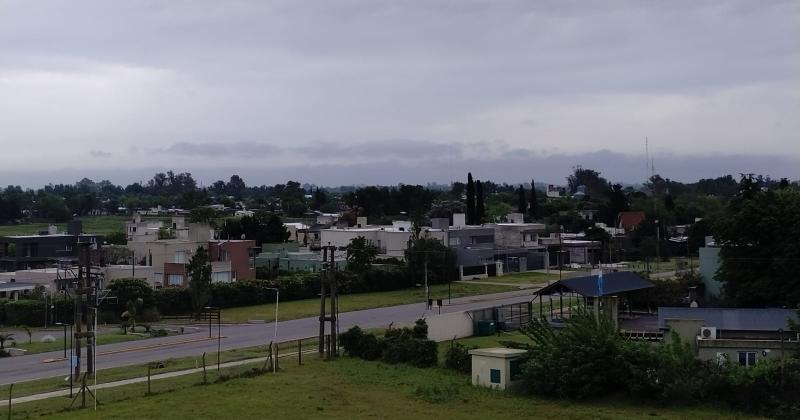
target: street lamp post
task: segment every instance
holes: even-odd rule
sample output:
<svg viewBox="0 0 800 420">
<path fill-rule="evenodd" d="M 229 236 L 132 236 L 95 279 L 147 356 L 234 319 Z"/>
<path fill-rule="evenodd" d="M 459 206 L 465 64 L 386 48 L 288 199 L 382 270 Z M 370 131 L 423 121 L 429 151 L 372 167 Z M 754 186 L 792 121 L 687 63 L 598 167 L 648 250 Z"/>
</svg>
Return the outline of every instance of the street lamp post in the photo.
<svg viewBox="0 0 800 420">
<path fill-rule="evenodd" d="M 59 326 L 63 326 L 63 353 L 65 360 L 67 357 L 67 324 L 62 322 L 59 322 L 54 325 Z"/>
</svg>

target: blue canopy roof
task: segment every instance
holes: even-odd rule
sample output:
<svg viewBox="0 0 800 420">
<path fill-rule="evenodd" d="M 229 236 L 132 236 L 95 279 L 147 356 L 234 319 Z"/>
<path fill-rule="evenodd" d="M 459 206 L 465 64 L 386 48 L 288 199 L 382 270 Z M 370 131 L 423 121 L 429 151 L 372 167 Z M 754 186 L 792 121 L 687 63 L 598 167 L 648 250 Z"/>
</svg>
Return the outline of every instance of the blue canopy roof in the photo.
<svg viewBox="0 0 800 420">
<path fill-rule="evenodd" d="M 632 272 L 626 271 L 620 272 L 603 273 L 603 278 L 602 295 L 600 292 L 598 282 L 598 276 L 594 275 L 570 278 L 561 280 L 537 291 L 535 294 L 540 295 L 547 295 L 555 293 L 574 292 L 585 297 L 595 297 L 621 294 L 621 293 L 653 287 L 651 283 Z"/>
</svg>

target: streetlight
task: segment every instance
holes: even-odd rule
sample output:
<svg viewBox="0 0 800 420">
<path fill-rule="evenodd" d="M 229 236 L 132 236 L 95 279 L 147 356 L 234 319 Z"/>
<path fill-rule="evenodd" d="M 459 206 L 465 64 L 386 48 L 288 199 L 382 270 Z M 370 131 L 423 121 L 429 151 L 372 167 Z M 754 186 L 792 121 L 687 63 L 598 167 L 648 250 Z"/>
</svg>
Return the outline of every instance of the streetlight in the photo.
<svg viewBox="0 0 800 420">
<path fill-rule="evenodd" d="M 64 356 L 63 356 L 66 360 L 67 356 L 67 326 L 69 325 L 71 331 L 71 324 L 64 323 L 60 322 L 55 323 L 56 326 L 63 326 L 63 341 L 64 339 L 63 348 L 63 352 Z"/>
</svg>

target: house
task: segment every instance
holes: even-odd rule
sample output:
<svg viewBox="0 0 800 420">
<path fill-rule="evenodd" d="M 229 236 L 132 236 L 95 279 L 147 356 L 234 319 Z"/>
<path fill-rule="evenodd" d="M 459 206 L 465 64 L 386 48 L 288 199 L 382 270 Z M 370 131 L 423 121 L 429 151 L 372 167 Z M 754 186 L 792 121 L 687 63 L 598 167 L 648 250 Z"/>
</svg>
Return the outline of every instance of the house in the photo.
<svg viewBox="0 0 800 420">
<path fill-rule="evenodd" d="M 289 242 L 290 243 L 262 244 L 262 252 L 255 257 L 255 264 L 257 268 L 273 272 L 284 271 L 310 271 L 314 272 L 321 271 L 324 267 L 325 263 L 322 259 L 323 256 L 321 252 L 307 251 L 301 251 L 297 243 Z M 339 270 L 345 270 L 347 262 L 345 251 L 335 251 L 334 263 Z"/>
<path fill-rule="evenodd" d="M 68 232 L 59 234 L 57 227 L 52 224 L 47 230 L 35 235 L 17 235 L 0 237 L 0 269 L 13 271 L 28 268 L 43 268 L 51 265 L 57 261 L 77 262 L 77 243 L 82 242 L 90 242 L 95 249 L 100 247 L 103 242 L 103 236 L 82 233 L 82 224 L 79 220 L 68 223 Z"/>
<path fill-rule="evenodd" d="M 133 253 L 137 266 L 131 268 L 131 273 L 137 271 L 156 288 L 167 286 L 183 286 L 188 284 L 186 266 L 197 249 L 201 247 L 208 250 L 212 268 L 212 282 L 222 282 L 255 279 L 254 254 L 255 242 L 247 240 L 228 240 L 222 241 L 215 239 L 215 232 L 209 225 L 200 223 L 186 223 L 185 218 L 181 216 L 173 216 L 168 227 L 159 221 L 144 221 L 138 213 L 132 221 L 126 224 L 129 240 L 127 246 Z"/>
<path fill-rule="evenodd" d="M 619 212 L 617 220 L 617 227 L 626 231 L 627 232 L 631 231 L 637 228 L 646 218 L 645 212 L 641 211 L 629 211 L 627 212 Z"/>
<path fill-rule="evenodd" d="M 561 187 L 555 185 L 549 184 L 547 187 L 546 192 L 546 196 L 549 198 L 559 198 L 564 196 L 565 194 L 565 189 Z"/>
<path fill-rule="evenodd" d="M 309 229 L 312 227 L 303 223 L 297 222 L 293 222 L 289 223 L 283 223 L 284 226 L 290 234 L 288 241 L 297 243 L 306 246 L 309 244 Z"/>
<path fill-rule="evenodd" d="M 598 264 L 602 255 L 602 243 L 599 241 L 586 240 L 584 234 L 555 233 L 551 233 L 549 237 L 540 237 L 539 240 L 540 245 L 544 246 L 547 257 L 547 266 L 560 266 L 573 264 L 586 265 L 593 265 Z"/>
<path fill-rule="evenodd" d="M 396 221 L 390 226 L 378 226 L 346 227 L 336 227 L 321 230 L 320 245 L 325 246 L 334 246 L 340 249 L 347 247 L 354 238 L 363 237 L 374 244 L 379 250 L 379 257 L 403 259 L 411 237 L 412 222 L 404 221 Z M 444 243 L 446 239 L 446 232 L 428 227 L 421 227 L 420 237 L 426 237 L 436 239 Z"/>
<path fill-rule="evenodd" d="M 788 330 L 788 320 L 798 321 L 796 310 L 774 308 L 762 309 L 740 308 L 706 308 L 660 307 L 658 311 L 658 322 L 661 329 L 668 332 L 675 332 L 682 341 L 690 344 L 700 359 L 722 362 L 727 361 L 745 366 L 751 366 L 763 359 L 780 359 L 786 355 L 800 351 L 800 333 Z M 665 334 L 668 340 L 671 334 Z"/>
</svg>

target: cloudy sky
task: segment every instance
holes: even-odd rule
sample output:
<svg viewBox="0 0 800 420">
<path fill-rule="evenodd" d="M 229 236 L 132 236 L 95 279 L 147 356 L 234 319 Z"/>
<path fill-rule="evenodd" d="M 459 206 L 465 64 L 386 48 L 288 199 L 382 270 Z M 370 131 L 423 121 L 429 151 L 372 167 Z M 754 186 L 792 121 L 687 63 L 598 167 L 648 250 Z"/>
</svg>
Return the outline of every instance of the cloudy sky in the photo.
<svg viewBox="0 0 800 420">
<path fill-rule="evenodd" d="M 575 164 L 592 167 L 616 181 L 639 182 L 647 175 L 644 137 L 648 137 L 656 171 L 679 181 L 746 171 L 800 179 L 800 1 L 778 1 L 454 1 L 75 1 L 0 1 L 0 184 L 38 185 L 49 182 L 72 182 L 84 176 L 123 183 L 149 178 L 155 170 L 190 171 L 206 183 L 238 172 L 250 183 L 277 183 L 289 178 L 325 185 L 460 180 L 469 169 L 479 178 L 515 182 L 535 178 L 544 182 L 561 182 Z"/>
</svg>

